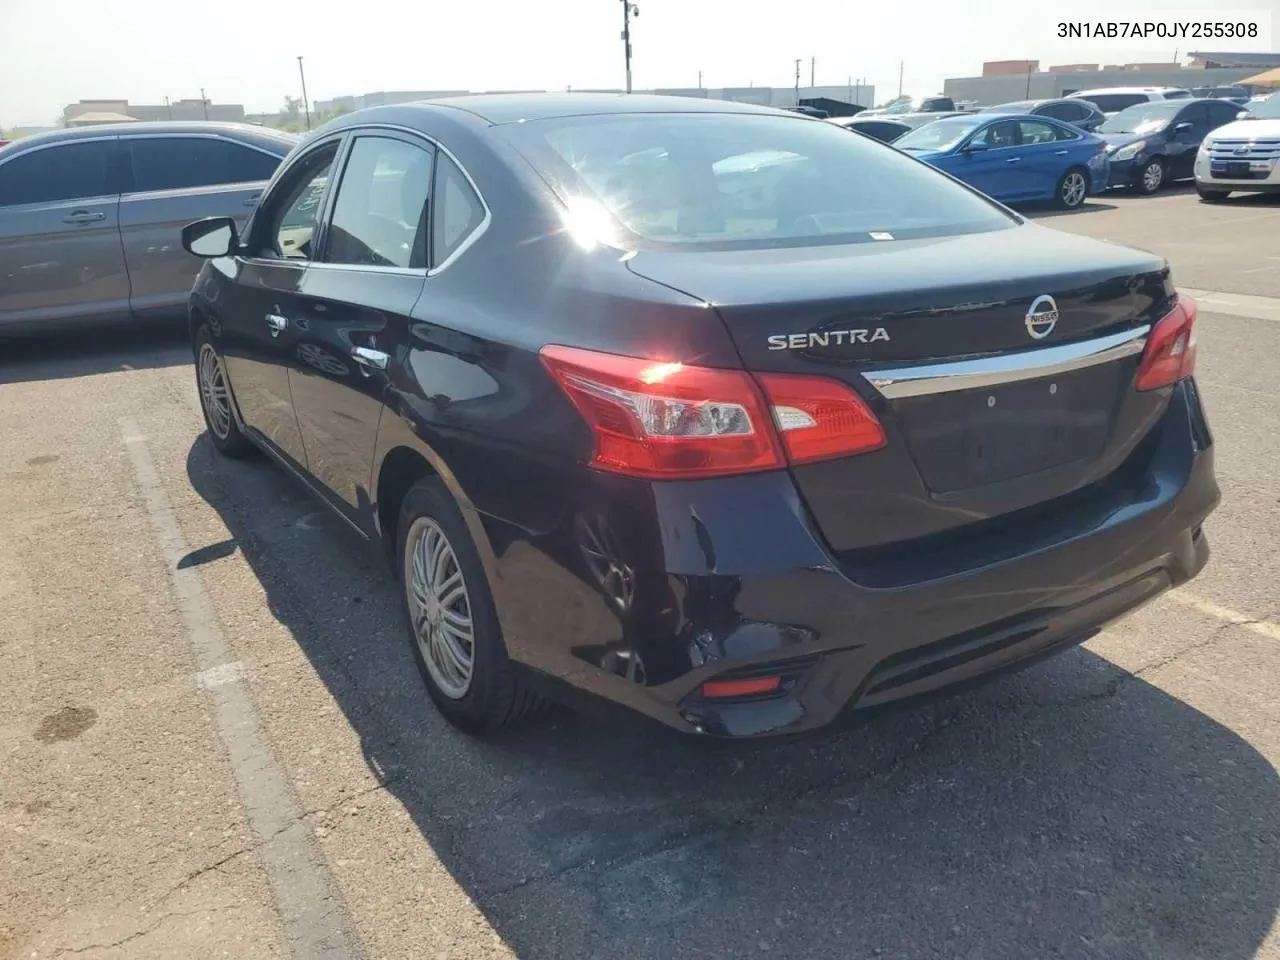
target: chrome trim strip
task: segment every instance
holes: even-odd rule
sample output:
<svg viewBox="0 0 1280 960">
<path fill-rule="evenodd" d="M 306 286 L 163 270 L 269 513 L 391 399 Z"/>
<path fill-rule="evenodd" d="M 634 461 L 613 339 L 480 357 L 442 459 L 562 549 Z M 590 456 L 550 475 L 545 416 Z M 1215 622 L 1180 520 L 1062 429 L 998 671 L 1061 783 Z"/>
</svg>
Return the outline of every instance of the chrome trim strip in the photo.
<svg viewBox="0 0 1280 960">
<path fill-rule="evenodd" d="M 878 370 L 866 373 L 866 378 L 885 398 L 892 400 L 994 386 L 1030 379 L 1053 376 L 1125 358 L 1140 353 L 1145 347 L 1149 324 L 1134 329 L 1086 341 L 1009 354 L 975 359 Z"/>
</svg>

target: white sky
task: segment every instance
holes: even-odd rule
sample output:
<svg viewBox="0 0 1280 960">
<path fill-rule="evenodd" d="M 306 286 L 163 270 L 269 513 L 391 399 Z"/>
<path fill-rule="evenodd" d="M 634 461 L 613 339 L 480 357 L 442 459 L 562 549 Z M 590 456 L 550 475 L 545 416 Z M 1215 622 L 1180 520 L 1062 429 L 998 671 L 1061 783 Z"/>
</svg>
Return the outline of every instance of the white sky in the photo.
<svg viewBox="0 0 1280 960">
<path fill-rule="evenodd" d="M 366 2 L 323 0 L 193 3 L 180 0 L 0 0 L 0 126 L 53 122 L 64 106 L 83 98 L 125 98 L 142 104 L 198 96 L 201 86 L 212 101 L 242 103 L 252 112 L 274 110 L 299 87 L 296 55 L 304 55 L 311 100 L 382 90 L 622 87 L 621 0 L 377 0 Z M 978 75 L 984 60 L 1033 58 L 1050 63 L 1167 60 L 1191 50 L 1278 50 L 1280 0 L 1231 0 L 1227 3 L 1134 0 L 876 0 L 636 0 L 642 10 L 633 31 L 635 87 L 696 86 L 700 69 L 705 86 L 791 86 L 796 57 L 804 58 L 801 84 L 808 85 L 810 57 L 816 57 L 817 84 L 840 84 L 864 74 L 882 99 L 897 92 L 899 58 L 905 60 L 905 91 L 917 95 L 939 92 L 945 77 Z M 1240 15 L 1262 20 L 1265 37 L 1258 40 L 1062 40 L 1055 37 L 1058 20 L 1221 20 Z"/>
</svg>

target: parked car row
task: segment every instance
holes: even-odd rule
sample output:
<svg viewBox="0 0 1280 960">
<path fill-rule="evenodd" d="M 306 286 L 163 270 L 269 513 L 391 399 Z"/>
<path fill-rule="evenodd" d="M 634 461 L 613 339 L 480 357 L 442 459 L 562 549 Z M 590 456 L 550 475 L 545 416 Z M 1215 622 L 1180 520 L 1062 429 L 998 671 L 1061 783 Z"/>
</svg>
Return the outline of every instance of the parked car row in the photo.
<svg viewBox="0 0 1280 960">
<path fill-rule="evenodd" d="M 1051 200 L 1068 209 L 1109 188 L 1121 188 L 1151 195 L 1172 181 L 1195 179 L 1200 196 L 1207 201 L 1222 200 L 1232 191 L 1271 192 L 1280 184 L 1280 124 L 1260 126 L 1255 122 L 1280 118 L 1280 94 L 1254 102 L 1245 114 L 1236 101 L 1219 97 L 1190 97 L 1187 91 L 1168 87 L 1129 90 L 1087 91 L 1069 98 L 1021 101 L 987 107 L 976 113 L 936 113 L 862 114 L 831 121 L 847 129 L 899 147 L 1003 201 Z M 1121 108 L 1110 113 L 1085 96 L 1095 96 L 1105 105 Z"/>
</svg>

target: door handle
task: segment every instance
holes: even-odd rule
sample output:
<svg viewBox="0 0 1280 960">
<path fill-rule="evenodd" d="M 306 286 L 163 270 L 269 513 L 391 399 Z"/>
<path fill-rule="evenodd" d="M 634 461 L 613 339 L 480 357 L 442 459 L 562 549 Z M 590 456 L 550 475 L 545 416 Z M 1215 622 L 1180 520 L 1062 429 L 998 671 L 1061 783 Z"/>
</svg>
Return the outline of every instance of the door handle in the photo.
<svg viewBox="0 0 1280 960">
<path fill-rule="evenodd" d="M 260 198 L 261 194 L 255 194 L 248 198 L 244 202 L 244 206 L 249 207 L 255 206 Z"/>
<path fill-rule="evenodd" d="M 1054 152 L 1054 156 L 1066 156 L 1070 152 L 1066 149 L 1061 149 L 1063 150 L 1058 150 Z"/>
<path fill-rule="evenodd" d="M 92 212 L 81 210 L 72 213 L 63 219 L 63 223 L 79 225 L 103 221 L 105 218 L 105 213 L 101 212 Z"/>
<path fill-rule="evenodd" d="M 284 331 L 288 324 L 288 319 L 278 314 L 270 313 L 266 315 L 267 325 L 273 338 L 278 337 L 281 332 Z"/>
<path fill-rule="evenodd" d="M 1006 164 L 1010 164 L 1015 163 L 1020 161 L 1021 157 L 1011 157 L 1013 158 L 1008 158 L 1004 161 Z"/>
<path fill-rule="evenodd" d="M 357 346 L 352 349 L 351 356 L 358 363 L 366 367 L 379 370 L 385 370 L 389 362 L 389 354 L 372 348 Z"/>
</svg>

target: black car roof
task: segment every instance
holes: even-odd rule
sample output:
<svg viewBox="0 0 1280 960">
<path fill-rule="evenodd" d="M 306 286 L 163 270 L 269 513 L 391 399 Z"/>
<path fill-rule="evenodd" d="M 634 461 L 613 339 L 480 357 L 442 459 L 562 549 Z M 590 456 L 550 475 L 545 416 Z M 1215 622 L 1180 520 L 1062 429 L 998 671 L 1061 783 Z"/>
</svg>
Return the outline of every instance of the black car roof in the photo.
<svg viewBox="0 0 1280 960">
<path fill-rule="evenodd" d="M 221 134 L 256 143 L 270 143 L 278 145 L 286 152 L 298 141 L 296 136 L 285 132 L 252 124 L 206 121 L 140 121 L 129 123 L 96 124 L 82 127 L 64 128 L 31 135 L 14 142 L 24 148 L 56 142 L 69 142 L 120 135 L 143 135 L 196 133 Z"/>
<path fill-rule="evenodd" d="M 763 114 L 805 119 L 798 114 L 760 105 L 730 101 L 690 97 L 635 94 L 601 94 L 585 93 L 553 93 L 479 94 L 435 99 L 367 109 L 346 115 L 343 120 L 359 123 L 374 119 L 391 122 L 410 122 L 424 111 L 439 111 L 443 109 L 467 113 L 492 125 L 543 119 L 611 114 L 646 113 Z"/>
</svg>

